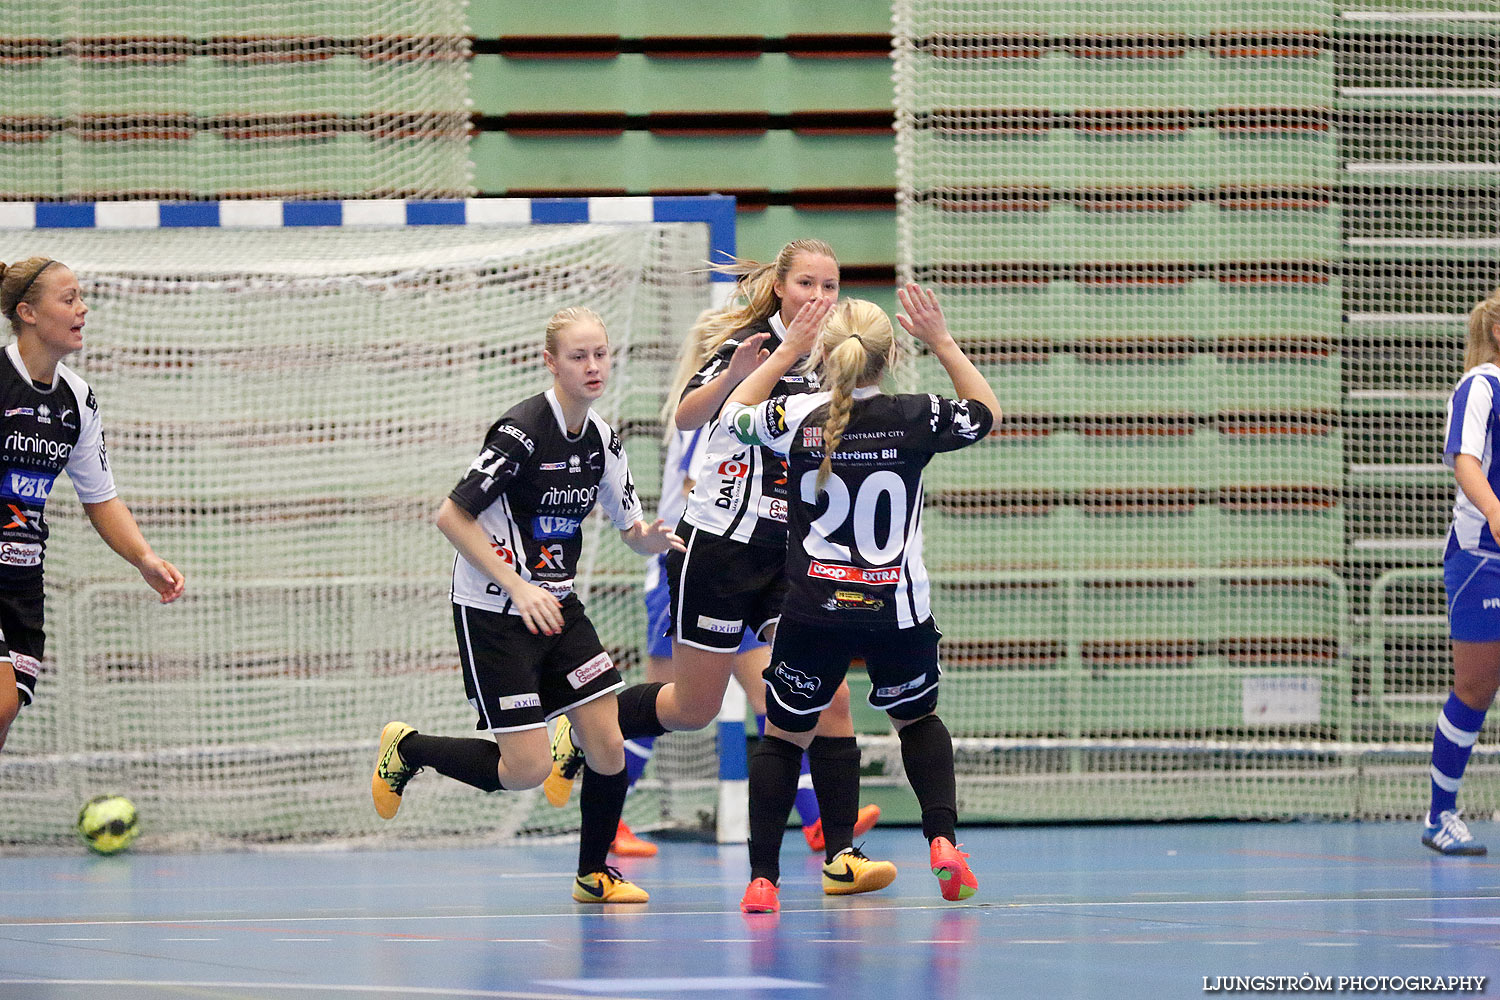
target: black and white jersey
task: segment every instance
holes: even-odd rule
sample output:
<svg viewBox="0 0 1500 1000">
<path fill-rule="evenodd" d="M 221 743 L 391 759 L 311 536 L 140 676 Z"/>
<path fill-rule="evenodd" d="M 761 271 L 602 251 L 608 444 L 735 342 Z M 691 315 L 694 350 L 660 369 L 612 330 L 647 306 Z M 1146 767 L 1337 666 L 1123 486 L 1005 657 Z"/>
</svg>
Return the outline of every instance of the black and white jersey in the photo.
<svg viewBox="0 0 1500 1000">
<path fill-rule="evenodd" d="M 452 501 L 478 520 L 496 552 L 525 579 L 562 599 L 572 592 L 582 540 L 582 522 L 597 502 L 618 529 L 626 530 L 642 518 L 642 507 L 631 477 L 622 442 L 613 429 L 591 409 L 578 436 L 568 436 L 564 415 L 552 389 L 518 403 L 488 429 L 483 449 L 450 495 Z M 451 597 L 455 604 L 517 614 L 506 592 L 460 554 L 455 557 Z"/>
<path fill-rule="evenodd" d="M 87 382 L 61 363 L 50 386 L 39 387 L 28 374 L 16 342 L 7 345 L 0 367 L 0 585 L 34 583 L 40 580 L 48 529 L 43 512 L 58 475 L 66 471 L 80 500 L 85 503 L 104 502 L 117 495 L 107 456 L 97 401 Z"/>
<path fill-rule="evenodd" d="M 730 434 L 720 421 L 722 409 L 704 429 L 709 432 L 694 488 L 688 499 L 684 520 L 703 531 L 746 543 L 780 548 L 786 544 L 787 492 L 786 463 L 768 448 L 745 444 Z M 743 338 L 766 331 L 771 334 L 762 347 L 773 352 L 780 344 L 786 332 L 778 314 L 773 314 L 767 322 L 745 329 L 729 339 L 689 382 L 684 395 L 713 379 L 725 369 Z M 784 395 L 813 392 L 818 386 L 815 372 L 804 376 L 791 371 L 779 379 L 772 395 Z"/>
<path fill-rule="evenodd" d="M 872 387 L 855 391 L 849 423 L 832 460 L 831 472 L 820 490 L 815 484 L 823 453 L 822 432 L 830 396 L 827 392 L 774 398 L 753 408 L 729 403 L 721 420 L 741 442 L 766 445 L 788 459 L 791 488 L 787 566 L 789 588 L 782 617 L 832 625 L 910 629 L 931 617 L 928 577 L 922 558 L 923 471 L 934 454 L 966 447 L 986 436 L 994 417 L 982 403 L 923 394 L 884 395 Z"/>
</svg>

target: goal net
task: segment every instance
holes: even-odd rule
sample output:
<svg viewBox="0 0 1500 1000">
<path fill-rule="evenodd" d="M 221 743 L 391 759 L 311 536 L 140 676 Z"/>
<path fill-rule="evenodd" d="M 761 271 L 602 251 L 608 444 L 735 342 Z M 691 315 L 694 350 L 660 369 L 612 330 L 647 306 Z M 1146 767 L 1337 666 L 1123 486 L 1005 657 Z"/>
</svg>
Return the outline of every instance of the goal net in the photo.
<svg viewBox="0 0 1500 1000">
<path fill-rule="evenodd" d="M 513 404 L 551 384 L 541 359 L 544 322 L 561 306 L 586 304 L 605 317 L 615 354 L 612 384 L 598 409 L 622 433 L 644 504 L 653 510 L 660 477 L 660 401 L 682 336 L 709 301 L 709 226 L 666 222 L 292 227 L 0 230 L 0 260 L 47 253 L 78 272 L 90 307 L 83 351 L 68 360 L 96 388 L 120 492 L 155 548 L 186 573 L 186 594 L 167 608 L 93 534 L 64 476 L 48 504 L 47 657 L 35 704 L 22 711 L 0 761 L 0 843 L 46 845 L 67 839 L 79 804 L 98 793 L 126 794 L 140 806 L 148 844 L 158 848 L 240 843 L 503 837 L 574 829 L 577 809 L 552 810 L 536 792 L 485 795 L 452 781 L 416 780 L 394 822 L 376 819 L 367 792 L 377 735 L 390 718 L 447 736 L 473 733 L 474 715 L 464 698 L 447 590 L 454 551 L 431 523 L 439 502 L 478 452 L 486 426 Z M 615 661 L 640 680 L 645 565 L 598 515 L 587 526 L 580 594 Z M 643 826 L 695 824 L 714 807 L 717 770 L 713 731 L 668 739 L 627 815 Z"/>
<path fill-rule="evenodd" d="M 944 710 L 959 744 L 963 814 L 1009 818 L 1414 816 L 1426 806 L 1431 732 L 1450 680 L 1440 557 L 1455 482 L 1440 461 L 1444 401 L 1460 373 L 1465 312 L 1500 281 L 1493 231 L 1500 148 L 1495 109 L 1500 15 L 1491 4 L 1256 0 L 1191 4 L 1130 0 L 897 1 L 894 16 L 900 274 L 937 287 L 957 336 L 981 363 L 1008 415 L 986 445 L 934 461 L 929 474 L 927 544 L 946 641 Z M 1462 803 L 1481 814 L 1500 808 L 1500 766 L 1481 744 L 1468 769 Z M 945 384 L 931 359 L 919 370 L 924 387 Z"/>
<path fill-rule="evenodd" d="M 0 189 L 10 198 L 75 199 L 286 197 L 449 197 L 470 194 L 468 60 L 471 54 L 463 0 L 307 0 L 295 3 L 224 3 L 217 0 L 50 0 L 5 7 L 9 15 L 0 27 L 0 91 L 6 98 L 0 122 Z"/>
</svg>

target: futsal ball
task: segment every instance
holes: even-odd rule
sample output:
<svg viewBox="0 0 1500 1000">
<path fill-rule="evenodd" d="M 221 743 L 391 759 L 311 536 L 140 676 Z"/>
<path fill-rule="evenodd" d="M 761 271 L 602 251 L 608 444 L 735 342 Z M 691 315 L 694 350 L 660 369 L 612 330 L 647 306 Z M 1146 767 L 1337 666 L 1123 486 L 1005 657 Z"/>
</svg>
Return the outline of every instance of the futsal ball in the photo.
<svg viewBox="0 0 1500 1000">
<path fill-rule="evenodd" d="M 79 814 L 76 825 L 77 832 L 91 850 L 104 855 L 116 854 L 128 848 L 139 835 L 138 815 L 135 806 L 127 799 L 121 796 L 104 795 L 95 797 L 85 804 Z"/>
</svg>

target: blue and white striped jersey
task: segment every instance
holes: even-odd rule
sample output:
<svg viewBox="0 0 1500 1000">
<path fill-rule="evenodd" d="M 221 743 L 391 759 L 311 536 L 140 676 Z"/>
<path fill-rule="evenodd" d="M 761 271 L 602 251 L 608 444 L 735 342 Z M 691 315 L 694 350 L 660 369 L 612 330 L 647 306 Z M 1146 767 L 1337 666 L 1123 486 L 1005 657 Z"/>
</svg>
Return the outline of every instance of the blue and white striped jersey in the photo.
<svg viewBox="0 0 1500 1000">
<path fill-rule="evenodd" d="M 1493 461 L 1496 429 L 1500 416 L 1500 368 L 1493 364 L 1484 364 L 1468 371 L 1463 375 L 1448 402 L 1443 461 L 1453 468 L 1457 454 L 1466 454 L 1477 458 L 1491 487 L 1500 492 L 1500 480 Z M 1500 555 L 1500 546 L 1490 531 L 1486 519 L 1460 487 L 1456 491 L 1448 542 L 1469 551 L 1490 555 Z"/>
</svg>

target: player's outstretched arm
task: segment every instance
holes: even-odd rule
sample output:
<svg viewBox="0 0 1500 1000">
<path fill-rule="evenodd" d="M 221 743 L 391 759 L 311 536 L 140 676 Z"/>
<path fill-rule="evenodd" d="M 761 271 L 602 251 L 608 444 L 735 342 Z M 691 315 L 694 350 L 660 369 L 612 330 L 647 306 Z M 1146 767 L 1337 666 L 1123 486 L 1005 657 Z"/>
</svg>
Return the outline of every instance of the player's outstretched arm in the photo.
<svg viewBox="0 0 1500 1000">
<path fill-rule="evenodd" d="M 770 355 L 761 345 L 769 338 L 769 334 L 762 332 L 746 338 L 736 348 L 726 369 L 718 375 L 684 395 L 677 407 L 674 419 L 678 430 L 692 431 L 706 424 L 719 411 L 730 391 Z"/>
<path fill-rule="evenodd" d="M 435 519 L 438 528 L 466 561 L 489 577 L 509 595 L 528 630 L 534 634 L 556 634 L 561 631 L 563 622 L 560 604 L 554 595 L 524 580 L 493 548 L 485 531 L 475 518 L 449 498 L 445 498 Z"/>
<path fill-rule="evenodd" d="M 974 400 L 983 404 L 991 411 L 995 424 L 999 423 L 1002 415 L 998 400 L 988 382 L 967 357 L 952 336 L 935 293 L 914 283 L 909 283 L 898 291 L 898 297 L 905 312 L 897 315 L 898 321 L 905 330 L 928 347 L 944 367 L 953 383 L 955 392 L 959 398 Z"/>
<path fill-rule="evenodd" d="M 808 300 L 799 310 L 791 325 L 787 329 L 787 337 L 756 370 L 748 376 L 729 394 L 728 401 L 750 407 L 769 398 L 778 380 L 811 351 L 829 313 L 837 302 L 832 297 Z"/>
<path fill-rule="evenodd" d="M 663 519 L 658 518 L 649 526 L 638 519 L 631 527 L 620 532 L 622 540 L 627 546 L 640 555 L 654 555 L 670 550 L 685 551 L 685 543 Z"/>
<path fill-rule="evenodd" d="M 123 501 L 117 497 L 97 503 L 84 503 L 83 507 L 95 530 L 108 546 L 138 570 L 145 581 L 159 596 L 161 603 L 172 603 L 182 594 L 185 584 L 183 574 L 170 563 L 156 554 L 143 536 L 135 519 Z"/>
</svg>

